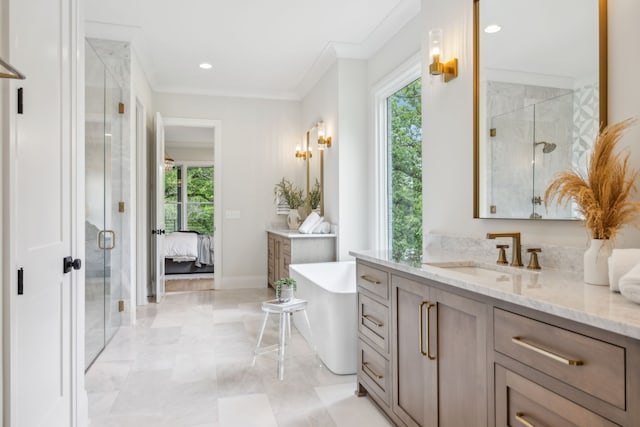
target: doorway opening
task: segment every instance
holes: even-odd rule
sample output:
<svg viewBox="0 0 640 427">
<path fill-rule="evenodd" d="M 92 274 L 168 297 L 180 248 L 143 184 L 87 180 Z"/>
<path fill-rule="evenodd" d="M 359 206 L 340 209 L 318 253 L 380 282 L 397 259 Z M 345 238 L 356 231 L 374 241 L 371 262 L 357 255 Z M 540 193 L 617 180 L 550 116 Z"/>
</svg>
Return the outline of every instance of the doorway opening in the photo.
<svg viewBox="0 0 640 427">
<path fill-rule="evenodd" d="M 222 268 L 222 255 L 220 250 L 222 233 L 219 213 L 221 204 L 220 177 L 221 173 L 219 161 L 221 148 L 220 131 L 220 121 L 176 118 L 164 118 L 157 116 L 154 166 L 155 184 L 152 191 L 151 238 L 149 285 L 148 293 L 151 301 L 160 302 L 167 291 L 196 290 L 214 289 L 219 286 Z"/>
</svg>

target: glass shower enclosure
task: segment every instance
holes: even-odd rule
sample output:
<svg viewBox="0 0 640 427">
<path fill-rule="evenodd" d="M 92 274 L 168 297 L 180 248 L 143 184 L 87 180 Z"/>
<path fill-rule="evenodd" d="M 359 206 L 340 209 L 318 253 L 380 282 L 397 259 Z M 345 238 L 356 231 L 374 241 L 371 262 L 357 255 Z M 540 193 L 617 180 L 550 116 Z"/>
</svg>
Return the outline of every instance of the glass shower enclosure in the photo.
<svg viewBox="0 0 640 427">
<path fill-rule="evenodd" d="M 85 369 L 89 368 L 121 325 L 121 315 L 119 308 L 122 290 L 120 273 L 122 260 L 122 250 L 118 240 L 122 230 L 122 215 L 119 211 L 119 202 L 122 198 L 122 116 L 120 112 L 122 89 L 90 42 L 86 40 L 85 48 L 85 264 Z"/>
</svg>

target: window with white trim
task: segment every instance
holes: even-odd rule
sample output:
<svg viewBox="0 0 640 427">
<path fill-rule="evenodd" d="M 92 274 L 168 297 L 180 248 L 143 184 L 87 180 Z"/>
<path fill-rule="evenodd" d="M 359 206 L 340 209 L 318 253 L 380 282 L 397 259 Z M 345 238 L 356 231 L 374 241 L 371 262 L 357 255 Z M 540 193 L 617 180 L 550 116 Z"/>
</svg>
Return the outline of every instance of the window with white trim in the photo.
<svg viewBox="0 0 640 427">
<path fill-rule="evenodd" d="M 214 228 L 214 199 L 213 184 L 214 170 L 213 166 L 197 166 L 177 165 L 165 173 L 165 228 L 167 232 L 183 230 L 197 231 L 202 234 L 212 235 Z"/>
<path fill-rule="evenodd" d="M 377 144 L 376 177 L 377 187 L 376 191 L 377 219 L 376 242 L 378 247 L 389 249 L 395 259 L 416 259 L 422 255 L 422 117 L 421 102 L 422 86 L 419 61 L 416 60 L 393 74 L 375 91 L 376 113 L 376 136 Z"/>
</svg>

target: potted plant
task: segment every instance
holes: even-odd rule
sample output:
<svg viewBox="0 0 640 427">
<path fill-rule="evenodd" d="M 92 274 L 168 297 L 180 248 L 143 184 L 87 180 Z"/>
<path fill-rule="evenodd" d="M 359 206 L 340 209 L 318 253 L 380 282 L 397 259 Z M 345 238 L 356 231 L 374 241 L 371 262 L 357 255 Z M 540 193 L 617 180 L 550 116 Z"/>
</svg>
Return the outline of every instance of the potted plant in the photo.
<svg viewBox="0 0 640 427">
<path fill-rule="evenodd" d="M 300 224 L 301 220 L 298 210 L 304 203 L 305 199 L 303 196 L 303 190 L 299 188 L 294 184 L 285 178 L 283 177 L 281 181 L 274 186 L 274 195 L 277 203 L 280 201 L 285 201 L 290 210 L 287 219 L 287 223 L 290 229 L 297 229 Z"/>
<path fill-rule="evenodd" d="M 319 207 L 321 199 L 320 183 L 319 182 L 317 178 L 316 177 L 315 183 L 313 187 L 310 191 L 308 197 L 308 199 L 309 205 L 312 211 L 316 211 Z"/>
<path fill-rule="evenodd" d="M 579 212 L 583 217 L 584 223 L 590 234 L 591 244 L 584 255 L 584 281 L 589 284 L 608 285 L 608 266 L 607 261 L 612 251 L 612 242 L 621 227 L 634 221 L 637 217 L 640 210 L 640 203 L 629 200 L 640 172 L 629 169 L 629 151 L 614 153 L 617 143 L 626 129 L 634 122 L 629 119 L 606 127 L 597 137 L 585 176 L 576 171 L 565 171 L 559 174 L 546 190 L 544 198 L 545 206 L 556 197 L 558 204 L 572 200 L 576 203 Z"/>
<path fill-rule="evenodd" d="M 275 282 L 274 285 L 278 302 L 282 303 L 289 302 L 293 297 L 293 293 L 297 288 L 297 284 L 294 278 L 281 278 Z"/>
</svg>

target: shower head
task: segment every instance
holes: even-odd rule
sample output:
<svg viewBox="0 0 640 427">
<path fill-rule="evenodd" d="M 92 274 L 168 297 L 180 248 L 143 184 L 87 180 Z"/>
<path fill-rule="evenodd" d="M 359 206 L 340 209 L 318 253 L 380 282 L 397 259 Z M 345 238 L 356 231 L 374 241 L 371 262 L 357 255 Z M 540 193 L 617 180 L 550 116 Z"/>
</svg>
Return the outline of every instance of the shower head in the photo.
<svg viewBox="0 0 640 427">
<path fill-rule="evenodd" d="M 533 146 L 543 145 L 543 150 L 542 148 L 543 153 L 547 154 L 553 152 L 556 148 L 557 147 L 555 143 L 551 143 L 543 141 L 533 144 L 535 145 Z"/>
</svg>

